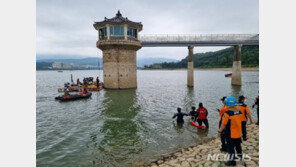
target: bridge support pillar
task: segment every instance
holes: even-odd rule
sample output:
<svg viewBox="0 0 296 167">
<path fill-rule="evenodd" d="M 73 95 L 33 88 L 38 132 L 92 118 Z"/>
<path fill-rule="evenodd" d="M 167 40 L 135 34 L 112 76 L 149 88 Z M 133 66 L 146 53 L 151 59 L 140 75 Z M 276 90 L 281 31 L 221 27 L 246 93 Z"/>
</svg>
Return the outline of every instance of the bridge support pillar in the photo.
<svg viewBox="0 0 296 167">
<path fill-rule="evenodd" d="M 235 46 L 234 47 L 234 55 L 233 60 L 232 75 L 231 84 L 234 85 L 242 85 L 241 68 L 241 49 L 242 45 L 237 45 Z"/>
<path fill-rule="evenodd" d="M 193 48 L 195 47 L 191 46 L 188 46 L 188 59 L 187 74 L 187 84 L 189 87 L 193 87 L 194 85 L 194 70 L 193 55 Z"/>
</svg>

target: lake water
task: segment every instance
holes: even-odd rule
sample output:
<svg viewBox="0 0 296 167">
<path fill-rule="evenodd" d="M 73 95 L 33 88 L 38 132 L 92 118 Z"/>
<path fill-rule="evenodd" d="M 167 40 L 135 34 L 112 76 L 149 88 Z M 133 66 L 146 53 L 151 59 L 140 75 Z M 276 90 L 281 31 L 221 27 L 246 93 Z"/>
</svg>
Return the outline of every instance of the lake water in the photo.
<svg viewBox="0 0 296 167">
<path fill-rule="evenodd" d="M 36 150 L 37 166 L 131 166 L 143 161 L 151 161 L 163 154 L 174 152 L 184 147 L 207 140 L 217 135 L 219 117 L 216 108 L 222 107 L 220 97 L 230 95 L 237 97 L 241 95 L 247 96 L 246 104 L 251 105 L 258 94 L 259 82 L 259 73 L 254 71 L 242 72 L 243 86 L 231 86 L 231 79 L 223 76 L 231 71 L 211 71 L 195 70 L 194 75 L 194 88 L 187 88 L 187 70 L 168 70 L 152 71 L 138 70 L 138 88 L 127 90 L 103 90 L 99 92 L 94 92 L 90 99 L 62 103 L 54 100 L 54 97 L 60 95 L 57 91 L 65 82 L 69 82 L 71 73 L 75 79 L 91 76 L 95 77 L 99 75 L 102 79 L 102 71 L 88 70 L 84 71 L 66 71 L 62 72 L 52 71 L 37 71 L 36 82 L 37 96 L 36 103 L 37 109 L 36 120 L 37 146 Z M 181 107 L 183 112 L 189 112 L 192 105 L 197 107 L 199 102 L 203 102 L 209 113 L 209 131 L 197 130 L 189 124 L 189 117 L 185 117 L 185 124 L 181 127 L 176 126 L 172 119 L 177 107 Z M 257 122 L 255 109 L 251 109 L 253 119 Z"/>
</svg>

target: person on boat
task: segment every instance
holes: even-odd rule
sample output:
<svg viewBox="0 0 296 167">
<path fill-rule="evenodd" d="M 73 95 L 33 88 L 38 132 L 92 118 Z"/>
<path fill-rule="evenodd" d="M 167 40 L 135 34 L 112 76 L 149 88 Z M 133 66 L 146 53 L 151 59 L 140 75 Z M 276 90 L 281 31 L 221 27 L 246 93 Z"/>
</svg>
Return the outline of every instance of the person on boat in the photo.
<svg viewBox="0 0 296 167">
<path fill-rule="evenodd" d="M 81 86 L 81 83 L 78 77 L 77 82 L 78 87 L 80 84 Z"/>
<path fill-rule="evenodd" d="M 97 88 L 99 88 L 99 76 L 98 78 L 97 76 L 96 81 Z"/>
<path fill-rule="evenodd" d="M 84 88 L 82 92 L 82 95 L 86 95 L 88 92 L 86 88 Z"/>
<path fill-rule="evenodd" d="M 84 86 L 87 85 L 87 78 L 83 78 L 83 84 Z"/>
<path fill-rule="evenodd" d="M 219 113 L 220 118 L 219 123 L 219 129 L 221 126 L 222 118 L 223 114 L 227 111 L 226 105 L 224 101 L 226 97 L 226 96 L 223 97 L 220 99 L 223 105 L 224 106 L 219 109 L 217 109 Z M 220 151 L 222 151 L 227 152 L 227 148 L 225 136 L 225 131 L 222 131 L 220 137 L 221 143 L 221 147 Z"/>
<path fill-rule="evenodd" d="M 189 114 L 190 115 L 192 120 L 195 121 L 196 121 L 197 115 L 197 113 L 195 109 L 197 109 L 193 106 L 192 105 L 192 109 Z"/>
<path fill-rule="evenodd" d="M 70 92 L 68 88 L 64 91 L 64 96 L 69 96 L 70 94 Z"/>
<path fill-rule="evenodd" d="M 252 107 L 253 109 L 256 105 L 257 107 L 257 118 L 258 122 L 255 124 L 259 125 L 259 94 L 258 97 L 256 98 Z M 259 91 L 257 92 L 259 93 Z"/>
<path fill-rule="evenodd" d="M 239 96 L 238 101 L 239 102 L 238 105 L 239 109 L 242 113 L 243 114 L 242 121 L 242 132 L 243 140 L 245 141 L 247 140 L 247 136 L 246 125 L 249 117 L 250 123 L 251 124 L 253 123 L 252 118 L 251 116 L 249 107 L 244 103 L 246 98 L 243 96 Z"/>
<path fill-rule="evenodd" d="M 202 123 L 204 123 L 207 129 L 208 128 L 209 128 L 207 116 L 208 116 L 208 112 L 206 108 L 203 107 L 203 103 L 199 103 L 199 108 L 197 110 L 197 119 L 198 117 L 197 121 L 200 127 L 201 125 L 202 127 Z"/>
<path fill-rule="evenodd" d="M 224 114 L 223 113 L 221 126 L 218 131 L 218 136 L 220 137 L 222 132 L 225 130 L 225 136 L 227 144 L 227 149 L 229 156 L 229 158 L 225 165 L 230 166 L 235 166 L 236 164 L 235 158 L 243 158 L 242 157 L 241 141 L 242 133 L 242 127 L 241 129 L 242 121 L 242 113 L 239 109 L 237 105 L 237 102 L 235 98 L 231 96 L 225 98 L 225 101 L 227 110 Z M 235 150 L 237 156 L 235 157 Z"/>
<path fill-rule="evenodd" d="M 68 88 L 70 86 L 70 82 L 69 84 L 68 82 L 64 84 L 64 87 Z"/>
<path fill-rule="evenodd" d="M 181 108 L 178 107 L 177 110 L 177 114 L 176 112 L 172 118 L 173 118 L 173 119 L 177 117 L 177 123 L 184 123 L 184 119 L 183 118 L 184 116 L 188 116 L 188 114 L 181 112 Z"/>
</svg>

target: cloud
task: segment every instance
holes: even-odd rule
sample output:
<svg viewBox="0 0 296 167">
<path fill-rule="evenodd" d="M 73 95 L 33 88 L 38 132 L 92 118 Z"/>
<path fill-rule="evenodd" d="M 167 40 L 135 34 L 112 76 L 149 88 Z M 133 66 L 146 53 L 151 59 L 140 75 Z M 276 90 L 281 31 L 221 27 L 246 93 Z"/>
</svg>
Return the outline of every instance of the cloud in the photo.
<svg viewBox="0 0 296 167">
<path fill-rule="evenodd" d="M 139 34 L 206 34 L 229 33 L 259 33 L 259 4 L 258 0 L 225 0 L 221 1 L 217 0 L 161 0 L 140 0 L 111 0 L 107 1 L 97 0 L 65 0 L 61 1 L 43 0 L 37 0 L 37 15 L 36 19 L 37 31 L 37 54 L 61 54 L 95 56 L 101 56 L 102 52 L 96 48 L 96 44 L 98 33 L 93 27 L 93 22 L 103 20 L 105 16 L 109 18 L 114 17 L 118 9 L 123 15 L 133 21 L 142 22 L 143 26 L 143 31 Z M 186 48 L 143 48 L 138 52 L 138 56 L 145 57 L 160 57 L 182 59 L 188 52 Z M 212 51 L 220 49 L 222 47 L 195 47 L 195 53 L 198 52 Z"/>
</svg>

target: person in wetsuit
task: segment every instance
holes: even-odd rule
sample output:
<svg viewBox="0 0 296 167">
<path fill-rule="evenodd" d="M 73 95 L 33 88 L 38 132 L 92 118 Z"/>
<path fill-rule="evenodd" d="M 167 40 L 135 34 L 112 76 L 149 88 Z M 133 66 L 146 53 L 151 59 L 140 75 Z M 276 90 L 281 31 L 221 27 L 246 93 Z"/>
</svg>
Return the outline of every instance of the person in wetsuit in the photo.
<svg viewBox="0 0 296 167">
<path fill-rule="evenodd" d="M 196 121 L 197 115 L 197 113 L 194 106 L 192 106 L 192 109 L 189 114 L 190 115 L 192 120 L 195 121 Z"/>
<path fill-rule="evenodd" d="M 184 119 L 183 118 L 184 116 L 188 116 L 188 114 L 181 112 L 181 108 L 178 107 L 177 110 L 178 112 L 174 114 L 173 118 L 172 116 L 173 119 L 177 117 L 177 123 L 184 123 Z"/>
<path fill-rule="evenodd" d="M 259 94 L 258 97 L 255 99 L 254 103 L 255 103 L 252 107 L 253 109 L 256 105 L 257 107 L 257 118 L 258 122 L 255 124 L 259 125 Z M 259 93 L 259 92 L 258 91 L 258 93 Z"/>
</svg>

